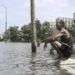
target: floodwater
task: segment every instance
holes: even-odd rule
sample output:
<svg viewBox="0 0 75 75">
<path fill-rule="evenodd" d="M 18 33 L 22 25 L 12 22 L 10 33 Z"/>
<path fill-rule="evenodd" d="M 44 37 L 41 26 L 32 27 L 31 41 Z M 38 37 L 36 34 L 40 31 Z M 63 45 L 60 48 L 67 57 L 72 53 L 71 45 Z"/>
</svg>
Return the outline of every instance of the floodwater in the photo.
<svg viewBox="0 0 75 75">
<path fill-rule="evenodd" d="M 54 56 L 50 55 L 50 46 L 48 46 L 48 48 L 44 50 L 43 48 L 43 44 L 41 44 L 41 46 L 37 48 L 37 53 L 33 55 L 31 53 L 31 44 L 27 43 L 5 43 L 1 42 L 0 45 L 0 75 L 75 75 L 75 66 L 74 64 L 64 65 L 66 68 L 61 68 L 55 65 L 55 63 L 56 61 Z"/>
</svg>

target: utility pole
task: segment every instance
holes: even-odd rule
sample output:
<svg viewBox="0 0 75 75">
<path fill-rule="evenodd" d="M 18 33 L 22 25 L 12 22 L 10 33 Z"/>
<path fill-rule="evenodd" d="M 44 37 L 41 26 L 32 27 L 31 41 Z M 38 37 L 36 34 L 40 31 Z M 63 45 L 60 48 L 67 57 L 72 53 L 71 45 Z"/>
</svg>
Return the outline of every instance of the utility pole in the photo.
<svg viewBox="0 0 75 75">
<path fill-rule="evenodd" d="M 0 6 L 3 7 L 5 11 L 4 14 L 5 12 L 5 31 L 6 33 L 7 27 L 7 7 L 3 5 Z M 6 37 L 5 40 L 6 42 Z M 7 34 L 5 34 L 5 35 L 6 35 Z"/>
<path fill-rule="evenodd" d="M 7 7 L 5 7 L 5 20 L 6 18 L 5 23 L 5 32 L 7 29 Z"/>
<path fill-rule="evenodd" d="M 5 32 L 7 31 L 7 7 L 3 6 L 5 9 Z M 7 34 L 5 33 L 6 37 L 5 40 L 6 42 L 7 40 Z"/>
<path fill-rule="evenodd" d="M 31 43 L 32 52 L 36 52 L 36 31 L 35 18 L 35 9 L 34 0 L 30 0 L 31 4 L 31 27 L 33 32 L 32 36 L 33 34 L 32 39 L 32 45 Z"/>
</svg>

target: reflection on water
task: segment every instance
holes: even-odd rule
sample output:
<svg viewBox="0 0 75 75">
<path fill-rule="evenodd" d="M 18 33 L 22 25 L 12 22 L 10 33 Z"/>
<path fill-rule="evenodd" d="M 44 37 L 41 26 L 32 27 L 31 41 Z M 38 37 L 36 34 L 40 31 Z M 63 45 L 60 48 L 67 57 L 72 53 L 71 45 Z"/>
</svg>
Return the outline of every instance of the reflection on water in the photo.
<svg viewBox="0 0 75 75">
<path fill-rule="evenodd" d="M 59 73 L 59 75 L 73 75 L 67 71 L 68 70 L 62 69 L 61 69 Z"/>
<path fill-rule="evenodd" d="M 70 72 L 66 69 L 61 68 L 56 65 L 55 66 L 56 61 L 50 54 L 50 46 L 48 46 L 48 49 L 44 50 L 43 51 L 43 46 L 41 43 L 41 47 L 38 47 L 37 52 L 36 54 L 31 54 L 31 44 L 25 43 L 5 43 L 7 44 L 3 43 L 0 43 L 0 75 L 75 75 L 75 74 L 72 70 L 72 72 Z M 74 68 L 71 68 L 75 66 L 73 64 L 72 66 L 70 65 L 69 67 L 74 70 Z"/>
<path fill-rule="evenodd" d="M 60 67 L 57 66 L 57 65 L 54 65 L 55 63 L 53 63 L 53 65 L 47 64 L 47 65 L 43 64 L 43 66 L 42 66 L 42 64 L 40 65 L 41 69 L 37 68 L 38 66 L 36 66 L 38 64 L 34 61 L 35 60 L 35 57 L 32 56 L 31 64 L 33 65 L 31 66 L 32 74 L 31 75 L 74 75 L 72 73 L 69 72 L 66 69 L 63 69 Z M 42 67 L 46 67 L 41 71 Z M 41 73 L 39 73 L 36 71 L 39 70 L 39 72 L 41 72 Z M 48 72 L 48 70 L 51 72 Z M 49 69 L 48 67 L 50 67 Z M 48 70 L 47 69 L 48 68 Z M 48 66 L 49 65 L 49 66 Z M 52 71 L 51 71 L 52 70 Z M 43 71 L 44 71 L 44 72 Z M 48 72 L 48 73 L 47 72 Z M 38 74 L 37 74 L 38 73 Z M 45 73 L 46 73 L 46 74 Z"/>
</svg>

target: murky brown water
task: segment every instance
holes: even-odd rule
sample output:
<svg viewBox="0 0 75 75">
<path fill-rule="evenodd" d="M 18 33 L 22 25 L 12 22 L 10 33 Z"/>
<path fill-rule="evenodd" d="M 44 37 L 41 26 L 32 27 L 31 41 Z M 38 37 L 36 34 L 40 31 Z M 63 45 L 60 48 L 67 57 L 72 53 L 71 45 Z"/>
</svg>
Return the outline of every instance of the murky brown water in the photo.
<svg viewBox="0 0 75 75">
<path fill-rule="evenodd" d="M 48 49 L 44 50 L 43 47 L 42 43 L 40 47 L 38 47 L 37 52 L 38 53 L 34 56 L 32 56 L 31 51 L 31 45 L 27 43 L 0 43 L 0 75 L 75 75 L 74 69 L 75 71 L 75 65 L 73 64 L 74 65 L 70 64 L 72 65 L 67 65 L 67 68 L 65 69 L 60 68 L 60 70 L 56 65 L 55 67 L 55 62 L 54 58 L 50 55 L 50 51 L 49 50 L 50 46 L 48 46 Z M 70 69 L 73 70 L 69 72 L 68 70 Z"/>
</svg>

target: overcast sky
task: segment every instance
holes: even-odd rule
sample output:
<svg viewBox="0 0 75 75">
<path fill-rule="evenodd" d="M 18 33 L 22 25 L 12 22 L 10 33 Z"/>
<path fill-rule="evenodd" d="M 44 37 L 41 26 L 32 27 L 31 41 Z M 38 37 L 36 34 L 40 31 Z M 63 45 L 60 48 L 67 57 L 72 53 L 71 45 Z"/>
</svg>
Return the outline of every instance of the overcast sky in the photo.
<svg viewBox="0 0 75 75">
<path fill-rule="evenodd" d="M 75 12 L 75 0 L 35 0 L 35 8 L 36 18 L 37 18 L 43 22 L 44 21 L 50 21 L 51 19 L 55 19 L 57 17 L 72 17 L 73 16 L 73 12 Z M 5 15 L 5 11 L 4 13 L 5 9 L 4 10 L 3 5 L 7 7 L 8 17 L 8 26 L 15 25 L 21 26 L 30 22 L 30 0 L 0 0 L 0 29 L 4 29 Z"/>
</svg>

